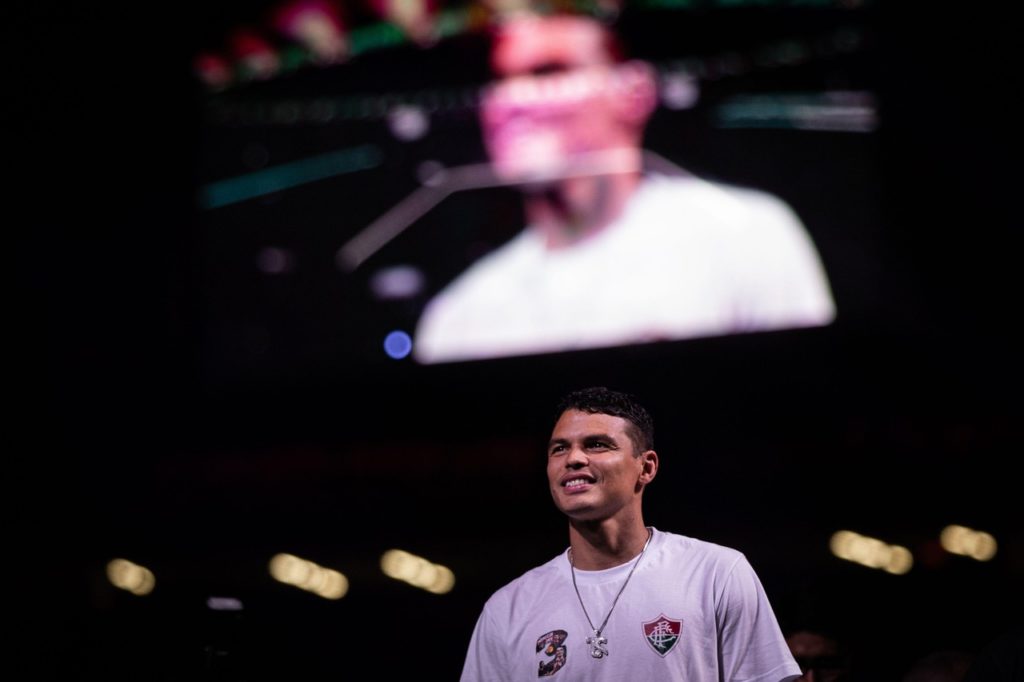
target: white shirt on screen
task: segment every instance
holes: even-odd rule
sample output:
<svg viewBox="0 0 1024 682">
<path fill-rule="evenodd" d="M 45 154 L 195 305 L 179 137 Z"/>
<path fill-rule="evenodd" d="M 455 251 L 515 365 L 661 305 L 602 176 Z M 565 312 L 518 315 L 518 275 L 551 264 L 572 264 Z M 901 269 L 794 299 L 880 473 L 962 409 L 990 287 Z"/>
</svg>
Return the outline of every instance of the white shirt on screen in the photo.
<svg viewBox="0 0 1024 682">
<path fill-rule="evenodd" d="M 825 325 L 834 319 L 835 309 L 828 282 L 817 253 L 801 222 L 787 205 L 771 194 L 709 182 L 692 176 L 655 176 L 645 177 L 618 219 L 596 235 L 564 249 L 549 250 L 539 230 L 528 227 L 506 244 L 476 262 L 429 303 L 417 326 L 414 349 L 416 360 L 426 363 L 488 358 L 747 332 Z"/>
</svg>

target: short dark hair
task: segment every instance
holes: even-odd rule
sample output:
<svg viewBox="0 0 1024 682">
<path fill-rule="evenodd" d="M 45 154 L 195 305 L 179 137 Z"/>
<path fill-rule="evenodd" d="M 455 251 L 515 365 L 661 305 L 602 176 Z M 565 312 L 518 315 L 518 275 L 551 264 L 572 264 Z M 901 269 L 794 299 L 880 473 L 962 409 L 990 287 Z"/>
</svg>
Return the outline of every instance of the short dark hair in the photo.
<svg viewBox="0 0 1024 682">
<path fill-rule="evenodd" d="M 654 431 L 653 420 L 647 411 L 632 395 L 602 387 L 590 387 L 571 392 L 562 398 L 558 404 L 555 421 L 567 410 L 576 410 L 594 414 L 605 414 L 625 419 L 630 423 L 627 433 L 638 455 L 654 448 Z"/>
</svg>

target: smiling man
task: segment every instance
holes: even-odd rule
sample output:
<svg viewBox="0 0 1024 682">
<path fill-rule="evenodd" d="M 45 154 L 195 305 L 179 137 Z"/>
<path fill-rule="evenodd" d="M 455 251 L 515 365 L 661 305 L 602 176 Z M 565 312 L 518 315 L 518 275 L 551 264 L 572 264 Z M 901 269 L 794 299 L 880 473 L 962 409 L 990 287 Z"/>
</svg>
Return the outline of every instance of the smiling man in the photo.
<svg viewBox="0 0 1024 682">
<path fill-rule="evenodd" d="M 628 395 L 603 388 L 590 388 L 568 394 L 560 404 L 547 451 L 547 477 L 554 504 L 569 520 L 570 548 L 549 562 L 530 571 L 497 591 L 486 603 L 474 630 L 462 676 L 462 681 L 525 680 L 548 676 L 566 680 L 657 680 L 778 682 L 797 679 L 801 671 L 790 653 L 759 580 L 744 556 L 735 550 L 645 526 L 642 511 L 642 494 L 658 473 L 659 459 L 653 445 L 653 423 L 647 411 Z"/>
</svg>

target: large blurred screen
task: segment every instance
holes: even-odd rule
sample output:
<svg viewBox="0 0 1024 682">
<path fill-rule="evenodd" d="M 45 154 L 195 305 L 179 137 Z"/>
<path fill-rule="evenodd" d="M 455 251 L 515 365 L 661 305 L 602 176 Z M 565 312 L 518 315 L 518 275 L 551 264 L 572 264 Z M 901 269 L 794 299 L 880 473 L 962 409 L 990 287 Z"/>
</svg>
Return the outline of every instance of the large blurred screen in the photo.
<svg viewBox="0 0 1024 682">
<path fill-rule="evenodd" d="M 304 1 L 268 5 L 266 13 L 228 18 L 222 41 L 197 60 L 206 86 L 201 160 L 206 357 L 224 377 L 326 373 L 397 360 L 434 364 L 821 326 L 870 320 L 877 247 L 876 174 L 877 96 L 872 82 L 870 12 L 851 3 L 607 4 L 572 6 L 406 3 L 359 10 L 337 3 Z"/>
</svg>

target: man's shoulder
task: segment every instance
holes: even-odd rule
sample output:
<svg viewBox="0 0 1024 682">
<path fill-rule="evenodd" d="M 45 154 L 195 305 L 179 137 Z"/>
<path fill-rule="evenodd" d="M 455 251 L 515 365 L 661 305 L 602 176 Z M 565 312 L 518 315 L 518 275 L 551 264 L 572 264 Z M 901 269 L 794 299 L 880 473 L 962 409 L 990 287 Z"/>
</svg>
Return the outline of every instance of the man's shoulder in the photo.
<svg viewBox="0 0 1024 682">
<path fill-rule="evenodd" d="M 431 298 L 417 324 L 414 352 L 419 361 L 429 363 L 453 360 L 463 360 L 502 355 L 501 349 L 495 351 L 495 343 L 500 341 L 489 322 L 503 311 L 507 315 L 514 306 L 523 306 L 522 285 L 529 282 L 535 273 L 539 248 L 536 236 L 528 229 L 479 259 Z"/>
<path fill-rule="evenodd" d="M 782 198 L 764 190 L 730 183 L 716 179 L 705 178 L 687 173 L 678 175 L 653 174 L 645 177 L 640 195 L 651 203 L 678 204 L 719 214 L 771 211 L 788 212 L 792 210 Z"/>
<path fill-rule="evenodd" d="M 664 551 L 672 553 L 685 554 L 696 560 L 715 564 L 724 570 L 728 570 L 738 562 L 745 560 L 743 553 L 736 549 L 709 541 L 664 531 L 657 531 L 661 538 L 661 545 Z"/>
<path fill-rule="evenodd" d="M 537 585 L 556 579 L 559 573 L 560 562 L 567 561 L 566 553 L 563 552 L 545 563 L 532 568 L 507 583 L 496 591 L 493 596 L 502 595 L 506 597 L 512 597 L 523 591 L 530 591 L 536 589 Z"/>
<path fill-rule="evenodd" d="M 475 312 L 477 306 L 491 307 L 510 291 L 510 283 L 532 277 L 541 247 L 536 235 L 528 227 L 507 242 L 499 246 L 482 256 L 450 282 L 433 298 L 426 312 L 428 316 L 457 314 L 468 308 Z"/>
<path fill-rule="evenodd" d="M 458 276 L 452 284 L 452 289 L 469 280 L 485 280 L 507 270 L 517 271 L 535 261 L 542 250 L 542 244 L 534 230 L 528 226 L 507 241 L 497 246 L 480 257 Z"/>
<path fill-rule="evenodd" d="M 537 583 L 554 579 L 557 575 L 559 571 L 560 563 L 564 561 L 568 562 L 565 552 L 561 553 L 538 566 L 534 566 L 506 584 L 501 590 L 513 589 L 514 590 L 526 586 L 533 585 Z"/>
</svg>

